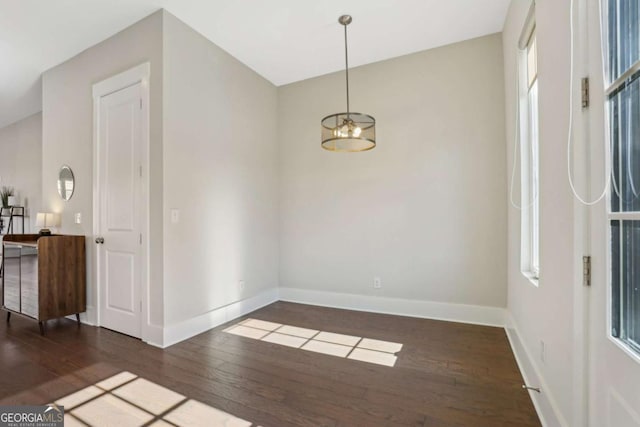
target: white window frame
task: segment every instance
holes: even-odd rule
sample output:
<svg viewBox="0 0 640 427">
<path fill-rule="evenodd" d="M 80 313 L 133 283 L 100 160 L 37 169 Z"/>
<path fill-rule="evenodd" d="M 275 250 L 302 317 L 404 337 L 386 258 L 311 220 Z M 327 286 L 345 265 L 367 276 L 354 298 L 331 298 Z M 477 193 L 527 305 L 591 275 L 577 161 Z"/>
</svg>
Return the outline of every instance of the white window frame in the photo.
<svg viewBox="0 0 640 427">
<path fill-rule="evenodd" d="M 614 176 L 613 164 L 611 164 L 612 183 L 608 187 L 606 202 L 606 230 L 608 275 L 607 276 L 607 334 L 608 338 L 634 360 L 640 363 L 640 350 L 637 346 L 633 346 L 621 337 L 622 331 L 613 332 L 613 307 L 614 303 L 613 292 L 613 272 L 612 265 L 613 261 L 612 240 L 612 221 L 618 220 L 621 226 L 624 221 L 635 221 L 640 220 L 640 211 L 622 211 L 614 212 L 612 208 L 614 185 L 622 186 L 619 178 Z M 606 124 L 605 131 L 608 135 L 608 150 L 611 151 L 614 142 L 610 140 L 613 123 L 611 121 L 610 100 L 609 96 L 628 83 L 630 78 L 640 70 L 640 59 L 631 65 L 614 80 L 612 72 L 609 68 L 609 60 L 610 48 L 609 44 L 608 11 L 608 2 L 617 0 L 608 0 L 602 4 L 603 23 L 602 36 L 605 40 L 602 58 L 605 64 L 607 85 L 604 100 L 605 104 Z M 609 152 L 606 161 L 611 163 L 615 157 L 613 152 Z M 619 159 L 618 169 L 625 171 L 623 162 Z M 623 258 L 622 243 L 620 241 L 620 258 Z M 624 269 L 620 268 L 620 276 L 623 277 Z M 621 57 L 618 52 L 618 63 Z M 618 46 L 621 44 L 618 36 Z"/>
<path fill-rule="evenodd" d="M 532 5 L 519 41 L 519 73 L 518 77 L 520 137 L 521 205 L 521 272 L 532 283 L 537 286 L 540 272 L 539 251 L 540 222 L 539 211 L 539 179 L 540 173 L 539 162 L 538 87 L 537 58 L 537 46 L 534 5 Z M 530 66 L 531 55 L 534 61 L 533 70 Z"/>
</svg>

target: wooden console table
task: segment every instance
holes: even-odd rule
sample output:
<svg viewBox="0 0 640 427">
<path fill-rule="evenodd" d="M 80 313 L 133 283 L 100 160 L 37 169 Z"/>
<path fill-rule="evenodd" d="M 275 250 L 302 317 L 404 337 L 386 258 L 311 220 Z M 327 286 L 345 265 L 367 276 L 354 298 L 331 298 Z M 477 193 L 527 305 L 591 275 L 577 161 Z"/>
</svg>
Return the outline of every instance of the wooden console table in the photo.
<svg viewBox="0 0 640 427">
<path fill-rule="evenodd" d="M 4 235 L 3 248 L 2 308 L 7 312 L 7 323 L 13 313 L 38 320 L 41 334 L 45 333 L 45 321 L 75 314 L 79 325 L 79 313 L 86 311 L 86 253 L 84 236 L 57 235 L 43 236 L 36 234 Z"/>
</svg>

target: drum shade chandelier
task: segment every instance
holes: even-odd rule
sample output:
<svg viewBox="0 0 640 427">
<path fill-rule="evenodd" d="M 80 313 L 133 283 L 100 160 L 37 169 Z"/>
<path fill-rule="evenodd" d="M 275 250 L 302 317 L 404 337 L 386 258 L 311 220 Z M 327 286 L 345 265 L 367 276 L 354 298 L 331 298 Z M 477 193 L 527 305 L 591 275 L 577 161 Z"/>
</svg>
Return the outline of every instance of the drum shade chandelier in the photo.
<svg viewBox="0 0 640 427">
<path fill-rule="evenodd" d="M 347 27 L 352 21 L 351 15 L 343 15 L 337 21 L 344 26 L 345 52 L 346 88 L 346 97 L 347 111 L 330 115 L 322 119 L 321 126 L 322 147 L 326 150 L 340 152 L 357 152 L 371 150 L 376 146 L 375 137 L 375 118 L 369 115 L 350 111 L 349 96 L 349 73 L 348 60 Z"/>
</svg>

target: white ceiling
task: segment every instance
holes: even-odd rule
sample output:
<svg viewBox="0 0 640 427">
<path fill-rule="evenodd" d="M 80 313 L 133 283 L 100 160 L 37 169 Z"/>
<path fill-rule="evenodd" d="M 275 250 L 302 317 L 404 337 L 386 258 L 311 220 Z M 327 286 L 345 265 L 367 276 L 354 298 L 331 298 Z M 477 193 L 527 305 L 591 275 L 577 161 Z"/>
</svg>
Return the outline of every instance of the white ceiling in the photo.
<svg viewBox="0 0 640 427">
<path fill-rule="evenodd" d="M 154 0 L 0 0 L 0 128 L 41 109 L 41 73 L 123 29 L 159 8 L 166 9 L 276 85 L 282 85 L 339 70 L 344 67 L 343 37 L 342 28 L 337 22 L 338 15 L 349 13 L 355 18 L 349 29 L 350 66 L 356 66 L 452 43 L 501 31 L 510 0 Z"/>
</svg>

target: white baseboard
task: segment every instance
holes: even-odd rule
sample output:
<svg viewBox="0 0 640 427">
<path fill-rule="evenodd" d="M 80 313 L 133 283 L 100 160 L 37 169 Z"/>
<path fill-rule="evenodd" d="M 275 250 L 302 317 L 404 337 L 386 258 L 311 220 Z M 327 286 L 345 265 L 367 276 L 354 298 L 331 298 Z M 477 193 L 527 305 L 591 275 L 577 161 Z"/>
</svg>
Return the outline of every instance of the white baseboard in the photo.
<svg viewBox="0 0 640 427">
<path fill-rule="evenodd" d="M 278 289 L 274 288 L 263 292 L 253 297 L 230 304 L 211 311 L 197 317 L 175 324 L 164 327 L 164 336 L 162 342 L 152 344 L 164 348 L 192 337 L 215 327 L 265 306 L 278 301 Z"/>
<path fill-rule="evenodd" d="M 164 328 L 161 326 L 148 323 L 145 325 L 143 325 L 142 340 L 148 344 L 156 347 L 163 348 L 164 332 Z"/>
<path fill-rule="evenodd" d="M 280 300 L 284 301 L 361 311 L 449 321 L 492 326 L 504 327 L 505 316 L 505 308 L 436 302 L 383 297 L 369 296 L 289 288 L 279 288 Z"/>
<path fill-rule="evenodd" d="M 517 363 L 526 385 L 541 388 L 541 394 L 534 391 L 529 391 L 533 403 L 541 422 L 544 427 L 567 427 L 568 425 L 558 408 L 557 404 L 537 366 L 535 360 L 531 356 L 522 340 L 516 324 L 509 312 L 506 312 L 505 317 L 506 323 L 505 330 Z"/>
</svg>

